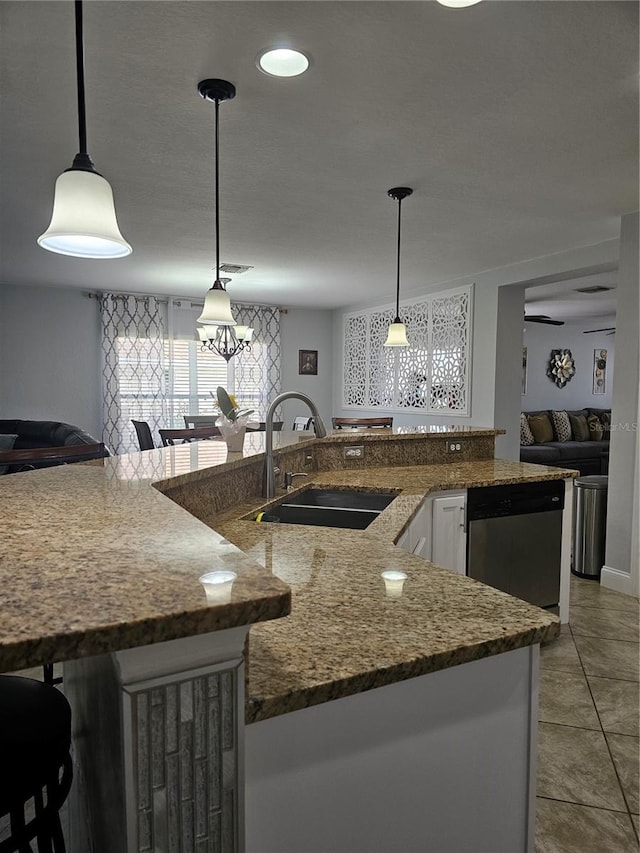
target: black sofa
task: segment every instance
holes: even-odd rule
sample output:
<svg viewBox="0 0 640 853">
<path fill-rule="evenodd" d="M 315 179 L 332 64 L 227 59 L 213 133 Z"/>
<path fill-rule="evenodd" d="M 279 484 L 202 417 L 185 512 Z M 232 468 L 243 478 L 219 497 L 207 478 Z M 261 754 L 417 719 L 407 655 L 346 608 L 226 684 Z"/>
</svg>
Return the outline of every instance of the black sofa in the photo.
<svg viewBox="0 0 640 853">
<path fill-rule="evenodd" d="M 0 419 L 0 434 L 17 435 L 12 450 L 22 450 L 83 445 L 93 445 L 100 444 L 100 440 L 95 438 L 77 426 L 61 422 L 47 421 L 19 420 Z M 82 457 L 82 460 L 97 458 L 110 455 L 108 450 L 105 448 L 98 453 L 93 451 Z M 0 473 L 11 473 L 15 470 L 22 470 L 23 466 L 0 466 L 4 469 Z M 48 467 L 56 462 L 44 462 L 38 462 L 37 467 Z"/>
<path fill-rule="evenodd" d="M 587 418 L 592 414 L 604 419 L 603 425 L 605 429 L 602 440 L 575 441 L 577 440 L 558 441 L 554 429 L 554 440 L 528 446 L 520 445 L 520 461 L 525 462 L 579 470 L 582 476 L 593 474 L 607 473 L 608 465 L 610 410 L 586 408 L 585 409 L 568 411 L 569 415 L 582 415 Z M 539 411 L 524 412 L 525 415 L 533 415 L 548 414 L 553 429 L 552 409 Z"/>
</svg>

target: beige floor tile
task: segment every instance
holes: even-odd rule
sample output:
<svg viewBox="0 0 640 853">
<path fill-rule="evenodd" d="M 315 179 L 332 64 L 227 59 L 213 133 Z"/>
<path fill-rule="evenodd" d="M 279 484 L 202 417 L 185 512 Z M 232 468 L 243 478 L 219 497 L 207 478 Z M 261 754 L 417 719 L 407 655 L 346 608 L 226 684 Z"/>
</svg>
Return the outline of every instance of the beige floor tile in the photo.
<svg viewBox="0 0 640 853">
<path fill-rule="evenodd" d="M 638 615 L 632 611 L 595 608 L 596 607 L 572 606 L 570 612 L 570 625 L 573 636 L 591 636 L 635 642 L 640 640 L 640 626 Z"/>
<path fill-rule="evenodd" d="M 544 722 L 568 725 L 600 731 L 600 724 L 586 679 L 583 674 L 545 670 L 540 672 L 540 689 L 539 720 Z"/>
<path fill-rule="evenodd" d="M 550 670 L 579 673 L 583 672 L 579 657 L 576 648 L 574 640 L 569 629 L 564 625 L 562 631 L 559 637 L 547 643 L 541 645 L 540 656 L 540 666 L 541 670 Z"/>
<path fill-rule="evenodd" d="M 626 806 L 603 733 L 547 723 L 539 723 L 538 778 L 537 792 L 539 796 L 602 808 L 626 811 Z"/>
<path fill-rule="evenodd" d="M 640 815 L 636 815 L 632 814 L 631 816 L 636 832 L 636 834 L 640 835 Z"/>
<path fill-rule="evenodd" d="M 627 803 L 629 810 L 633 813 L 640 813 L 640 740 L 636 737 L 607 733 L 606 738 L 610 748 Z"/>
<path fill-rule="evenodd" d="M 630 819 L 628 814 L 587 807 L 569 803 L 537 798 L 536 853 L 637 853 L 637 843 Z"/>
<path fill-rule="evenodd" d="M 629 610 L 638 614 L 640 606 L 637 598 L 619 593 L 601 586 L 598 582 L 579 578 L 571 574 L 570 599 L 570 605 L 597 607 L 608 609 Z"/>
<path fill-rule="evenodd" d="M 588 681 L 600 719 L 602 727 L 605 731 L 634 736 L 640 736 L 640 684 L 636 682 L 617 680 L 617 679 L 588 676 Z"/>
<path fill-rule="evenodd" d="M 640 668 L 639 653 L 640 648 L 637 643 L 580 636 L 575 636 L 574 640 L 583 666 L 586 674 L 603 677 L 633 681 L 638 681 Z"/>
</svg>

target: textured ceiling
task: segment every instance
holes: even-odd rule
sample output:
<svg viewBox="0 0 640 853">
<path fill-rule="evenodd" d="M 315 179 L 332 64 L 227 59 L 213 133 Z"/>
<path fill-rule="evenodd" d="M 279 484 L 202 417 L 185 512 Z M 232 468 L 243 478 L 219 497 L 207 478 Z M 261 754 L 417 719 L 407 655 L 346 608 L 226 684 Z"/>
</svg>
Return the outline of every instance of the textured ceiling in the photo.
<svg viewBox="0 0 640 853">
<path fill-rule="evenodd" d="M 34 240 L 48 225 L 56 175 L 69 166 L 77 148 L 72 2 L 4 2 L 0 3 L 2 69 L 1 146 L 1 281 L 202 296 L 213 279 L 213 107 L 198 96 L 195 84 L 204 77 L 223 77 L 237 84 L 237 99 L 221 105 L 221 260 L 253 266 L 228 286 L 233 299 L 326 308 L 394 295 L 396 206 L 385 191 L 396 184 L 414 187 L 414 195 L 403 203 L 403 291 L 618 236 L 620 215 L 638 207 L 638 5 L 634 2 L 486 2 L 459 11 L 431 2 L 89 2 L 85 4 L 88 147 L 97 167 L 113 185 L 121 229 L 135 253 L 122 260 L 90 261 L 60 257 L 40 249 Z M 254 60 L 260 48 L 287 42 L 309 52 L 313 65 L 303 77 L 281 81 L 258 73 Z"/>
</svg>

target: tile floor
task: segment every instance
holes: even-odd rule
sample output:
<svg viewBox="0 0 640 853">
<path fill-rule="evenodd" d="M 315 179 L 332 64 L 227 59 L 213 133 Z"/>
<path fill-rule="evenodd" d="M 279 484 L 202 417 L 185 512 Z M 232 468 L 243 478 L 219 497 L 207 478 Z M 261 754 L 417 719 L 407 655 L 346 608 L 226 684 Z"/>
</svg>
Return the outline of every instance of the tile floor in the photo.
<svg viewBox="0 0 640 853">
<path fill-rule="evenodd" d="M 639 625 L 640 613 L 638 600 L 600 587 L 597 583 L 571 576 L 570 624 L 563 627 L 561 637 L 541 648 L 536 853 L 638 853 L 640 753 L 639 732 Z"/>
</svg>

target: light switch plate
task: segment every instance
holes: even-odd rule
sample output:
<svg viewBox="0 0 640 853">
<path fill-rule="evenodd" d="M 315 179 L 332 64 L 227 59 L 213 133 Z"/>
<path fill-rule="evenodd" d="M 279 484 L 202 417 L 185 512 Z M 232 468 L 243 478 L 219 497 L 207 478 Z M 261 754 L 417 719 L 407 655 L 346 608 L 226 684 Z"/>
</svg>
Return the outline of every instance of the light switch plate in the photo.
<svg viewBox="0 0 640 853">
<path fill-rule="evenodd" d="M 447 439 L 447 448 L 448 452 L 460 452 L 462 449 L 462 444 L 459 442 L 454 442 Z"/>
</svg>

